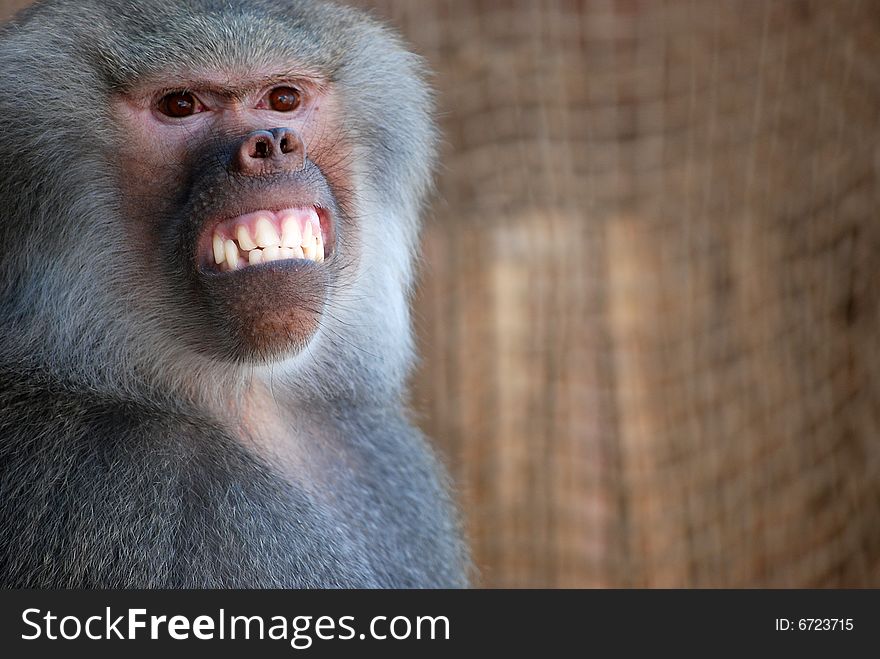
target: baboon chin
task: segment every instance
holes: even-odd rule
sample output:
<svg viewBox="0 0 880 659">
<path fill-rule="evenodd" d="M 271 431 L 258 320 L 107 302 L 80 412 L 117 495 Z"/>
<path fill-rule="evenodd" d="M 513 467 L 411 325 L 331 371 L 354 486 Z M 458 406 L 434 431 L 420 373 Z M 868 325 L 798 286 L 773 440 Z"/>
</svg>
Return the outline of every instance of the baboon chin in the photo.
<svg viewBox="0 0 880 659">
<path fill-rule="evenodd" d="M 0 239 L 13 247 L 0 260 L 0 587 L 426 587 L 467 585 L 468 561 L 442 468 L 403 407 L 412 356 L 408 306 L 422 207 L 431 185 L 437 138 L 422 65 L 388 29 L 356 10 L 312 1 L 55 0 L 25 9 L 0 32 Z"/>
</svg>

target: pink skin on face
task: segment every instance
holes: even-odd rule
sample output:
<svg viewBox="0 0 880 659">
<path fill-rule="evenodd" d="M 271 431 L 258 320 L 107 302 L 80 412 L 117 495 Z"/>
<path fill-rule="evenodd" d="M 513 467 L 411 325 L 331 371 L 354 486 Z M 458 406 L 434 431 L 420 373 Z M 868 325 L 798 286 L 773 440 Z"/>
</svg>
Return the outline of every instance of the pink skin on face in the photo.
<svg viewBox="0 0 880 659">
<path fill-rule="evenodd" d="M 298 71 L 296 75 L 277 75 L 269 72 L 225 73 L 222 77 L 210 72 L 189 72 L 184 75 L 166 74 L 160 80 L 148 81 L 115 99 L 113 110 L 120 115 L 126 134 L 121 151 L 123 179 L 138 191 L 137 198 L 149 197 L 151 187 L 159 197 L 176 186 L 175 166 L 187 161 L 194 151 L 216 136 L 243 136 L 253 131 L 280 128 L 291 128 L 303 140 L 308 158 L 333 164 L 322 168 L 329 182 L 339 189 L 346 189 L 348 176 L 345 165 L 349 158 L 337 132 L 331 129 L 337 112 L 329 86 L 316 75 Z M 249 212 L 234 218 L 219 218 L 214 228 L 209 218 L 194 257 L 199 268 L 225 270 L 214 257 L 214 236 L 238 242 L 237 227 L 242 224 L 255 237 L 257 220 L 264 215 L 281 237 L 285 219 L 292 215 L 297 217 L 303 232 L 306 211 L 319 223 L 314 234 L 320 238 L 328 255 L 334 241 L 328 216 L 323 208 L 300 206 L 303 202 L 275 193 L 271 207 L 260 208 L 264 202 L 241 200 Z M 162 102 L 169 94 L 184 95 L 193 100 L 191 113 L 181 117 L 166 116 Z M 297 104 L 289 111 L 273 110 L 273 92 L 290 89 L 296 92 Z M 247 250 L 241 250 L 240 256 L 247 265 Z M 154 236 L 145 235 L 145 243 L 155 242 Z M 134 231 L 145 231 L 144 226 L 135 226 Z M 289 70 L 289 64 L 275 70 Z"/>
</svg>

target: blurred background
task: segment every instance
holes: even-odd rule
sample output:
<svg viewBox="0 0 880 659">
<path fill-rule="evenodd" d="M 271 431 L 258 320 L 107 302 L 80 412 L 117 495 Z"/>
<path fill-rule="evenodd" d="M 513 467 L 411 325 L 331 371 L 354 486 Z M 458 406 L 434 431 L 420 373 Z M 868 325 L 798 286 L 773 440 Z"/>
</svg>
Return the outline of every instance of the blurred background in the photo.
<svg viewBox="0 0 880 659">
<path fill-rule="evenodd" d="M 478 584 L 490 587 L 880 587 L 880 1 L 861 0 L 353 0 L 398 27 L 434 71 L 444 143 L 438 189 L 424 235 L 424 265 L 414 308 L 423 359 L 414 381 L 413 407 L 451 468 L 479 573 Z M 0 19 L 27 2 L 0 0 Z"/>
</svg>

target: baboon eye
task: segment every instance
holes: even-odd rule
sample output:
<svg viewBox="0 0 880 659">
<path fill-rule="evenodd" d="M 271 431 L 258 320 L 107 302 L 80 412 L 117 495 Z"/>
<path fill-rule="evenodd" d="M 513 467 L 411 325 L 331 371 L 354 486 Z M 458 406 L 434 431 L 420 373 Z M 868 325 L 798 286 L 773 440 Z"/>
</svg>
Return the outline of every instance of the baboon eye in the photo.
<svg viewBox="0 0 880 659">
<path fill-rule="evenodd" d="M 202 107 L 198 100 L 192 93 L 186 92 L 173 92 L 164 96 L 159 102 L 158 108 L 161 113 L 172 118 L 181 118 L 189 116 L 202 111 Z"/>
<path fill-rule="evenodd" d="M 280 112 L 289 112 L 294 110 L 301 104 L 301 93 L 297 90 L 291 87 L 279 87 L 274 89 L 269 93 L 268 100 L 268 104 L 271 109 Z"/>
</svg>

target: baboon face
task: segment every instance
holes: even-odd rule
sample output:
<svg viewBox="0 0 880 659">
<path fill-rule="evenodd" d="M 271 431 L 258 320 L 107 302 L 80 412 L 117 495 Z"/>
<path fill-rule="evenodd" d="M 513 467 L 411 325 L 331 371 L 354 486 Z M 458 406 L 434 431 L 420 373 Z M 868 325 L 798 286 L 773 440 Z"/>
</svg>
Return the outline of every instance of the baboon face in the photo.
<svg viewBox="0 0 880 659">
<path fill-rule="evenodd" d="M 341 135 L 332 86 L 318 75 L 306 75 L 295 63 L 282 61 L 258 71 L 206 70 L 167 75 L 153 81 L 141 81 L 112 100 L 112 114 L 117 120 L 117 159 L 124 215 L 144 261 L 149 262 L 157 277 L 181 292 L 179 313 L 198 313 L 203 330 L 187 337 L 199 350 L 231 359 L 267 359 L 305 346 L 317 326 L 339 263 L 356 260 L 357 223 L 343 221 L 337 192 L 351 187 L 351 174 L 343 164 L 351 160 L 351 152 Z"/>
</svg>

